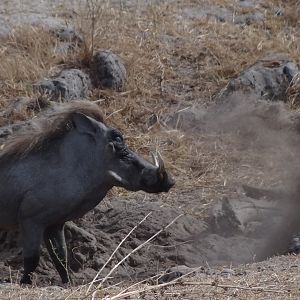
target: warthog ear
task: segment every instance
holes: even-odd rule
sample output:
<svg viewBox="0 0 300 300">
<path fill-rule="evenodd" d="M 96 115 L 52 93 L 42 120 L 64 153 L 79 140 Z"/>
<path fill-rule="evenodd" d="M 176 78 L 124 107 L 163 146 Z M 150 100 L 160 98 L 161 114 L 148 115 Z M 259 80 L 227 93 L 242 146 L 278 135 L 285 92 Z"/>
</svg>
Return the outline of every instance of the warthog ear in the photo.
<svg viewBox="0 0 300 300">
<path fill-rule="evenodd" d="M 105 130 L 105 125 L 101 126 L 102 124 L 91 118 L 81 113 L 78 113 L 76 112 L 72 114 L 72 121 L 74 126 L 78 132 L 87 134 L 95 136 L 93 135 L 95 135 L 97 131 L 101 130 Z"/>
</svg>

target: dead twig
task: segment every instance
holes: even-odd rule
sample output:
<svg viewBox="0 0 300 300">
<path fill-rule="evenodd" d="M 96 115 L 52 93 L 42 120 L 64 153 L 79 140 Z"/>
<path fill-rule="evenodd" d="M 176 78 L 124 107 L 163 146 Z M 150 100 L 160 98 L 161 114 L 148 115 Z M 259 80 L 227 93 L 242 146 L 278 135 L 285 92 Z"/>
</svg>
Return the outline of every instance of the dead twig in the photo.
<svg viewBox="0 0 300 300">
<path fill-rule="evenodd" d="M 106 276 L 100 283 L 97 287 L 97 289 L 94 293 L 93 291 L 92 299 L 95 299 L 96 295 L 99 291 L 102 285 L 107 279 L 115 270 L 117 268 L 129 257 L 134 253 L 141 249 L 143 247 L 154 239 L 162 232 L 168 228 L 173 224 L 181 217 L 185 214 L 180 214 L 175 218 L 166 226 L 164 227 L 153 235 L 147 240 L 134 249 L 121 260 L 114 266 Z"/>
<path fill-rule="evenodd" d="M 136 228 L 144 222 L 152 213 L 153 212 L 149 212 L 137 225 L 135 225 L 130 231 L 122 240 L 118 245 L 111 255 L 99 271 L 93 279 L 88 288 L 86 294 L 88 294 L 90 290 L 93 285 L 97 280 L 98 277 L 113 257 L 122 244 L 123 244 Z M 102 279 L 101 283 L 103 283 L 108 278 L 111 273 L 109 273 L 106 277 Z"/>
</svg>

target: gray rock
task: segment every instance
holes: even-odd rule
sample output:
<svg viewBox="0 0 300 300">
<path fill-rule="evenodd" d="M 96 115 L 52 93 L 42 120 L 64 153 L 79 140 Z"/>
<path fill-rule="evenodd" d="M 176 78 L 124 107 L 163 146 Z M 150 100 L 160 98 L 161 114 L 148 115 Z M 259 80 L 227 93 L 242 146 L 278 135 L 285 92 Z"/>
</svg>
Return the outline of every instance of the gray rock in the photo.
<svg viewBox="0 0 300 300">
<path fill-rule="evenodd" d="M 0 130 L 0 138 L 3 138 L 12 134 L 13 133 L 13 129 L 12 126 L 3 126 L 5 127 L 1 127 Z"/>
<path fill-rule="evenodd" d="M 50 28 L 50 33 L 51 33 L 57 37 L 59 39 L 64 42 L 70 42 L 79 43 L 79 44 L 83 42 L 83 38 L 73 29 L 68 27 L 55 27 L 51 29 Z"/>
<path fill-rule="evenodd" d="M 210 223 L 213 231 L 222 236 L 229 237 L 238 234 L 243 234 L 246 236 L 263 236 L 267 229 L 278 223 L 282 213 L 282 210 L 277 202 L 263 199 L 257 200 L 241 196 L 237 199 L 229 199 L 225 197 L 220 201 L 219 201 L 213 206 L 211 214 L 211 219 Z"/>
<path fill-rule="evenodd" d="M 82 36 L 77 33 L 74 29 L 68 27 L 56 26 L 57 27 L 50 28 L 49 32 L 53 35 L 59 40 L 56 44 L 54 49 L 54 53 L 56 54 L 60 54 L 65 55 L 69 52 L 73 50 L 77 47 L 79 47 L 83 44 L 83 40 Z"/>
<path fill-rule="evenodd" d="M 25 112 L 28 111 L 36 111 L 38 112 L 45 108 L 49 107 L 51 102 L 44 98 L 34 99 L 35 98 L 23 97 L 22 96 L 14 99 L 9 100 L 7 107 L 2 111 L 0 113 L 0 117 L 5 118 L 9 118 L 14 116 L 15 115 L 21 115 Z"/>
<path fill-rule="evenodd" d="M 249 13 L 238 15 L 233 19 L 233 23 L 236 24 L 243 25 L 249 25 L 258 22 L 262 21 L 264 19 L 264 15 L 260 12 L 252 12 L 250 13 Z"/>
<path fill-rule="evenodd" d="M 76 69 L 68 69 L 62 71 L 56 78 L 40 80 L 34 83 L 34 88 L 41 93 L 45 94 L 50 96 L 51 100 L 56 101 L 61 99 L 67 101 L 86 97 L 89 89 L 91 85 L 90 79 L 88 75 L 80 70 Z"/>
<path fill-rule="evenodd" d="M 236 93 L 240 93 L 252 95 L 259 99 L 277 100 L 286 101 L 287 99 L 287 90 L 290 85 L 293 78 L 300 71 L 296 63 L 283 55 L 274 54 L 256 62 L 256 63 L 240 73 L 237 77 L 233 78 L 219 96 L 218 99 L 224 100 L 229 96 Z"/>
<path fill-rule="evenodd" d="M 288 252 L 288 253 L 292 253 L 299 254 L 300 252 L 300 232 L 298 232 L 293 235 L 289 245 Z"/>
<path fill-rule="evenodd" d="M 190 108 L 182 109 L 174 113 L 167 116 L 163 121 L 170 127 L 176 129 L 186 130 L 194 128 L 194 129 L 203 126 L 206 113 L 205 111 L 195 107 L 188 107 Z"/>
<path fill-rule="evenodd" d="M 224 268 L 221 272 L 220 275 L 222 276 L 229 277 L 235 275 L 235 271 L 232 269 L 228 268 Z"/>
<path fill-rule="evenodd" d="M 195 271 L 195 268 L 191 268 L 184 265 L 180 265 L 169 268 L 166 273 L 167 274 L 162 275 L 158 280 L 159 285 L 160 284 L 173 281 L 174 280 L 181 277 L 182 276 L 192 272 Z"/>
<path fill-rule="evenodd" d="M 94 86 L 98 88 L 107 89 L 112 89 L 118 91 L 120 91 L 124 89 L 126 82 L 126 70 L 124 65 L 120 57 L 108 50 L 97 51 L 92 60 L 91 66 L 91 70 L 93 81 Z"/>
<path fill-rule="evenodd" d="M 27 127 L 31 126 L 30 120 L 25 122 L 21 122 L 6 126 L 0 127 L 0 139 L 4 139 L 6 138 L 15 132 Z M 2 144 L 0 140 L 0 145 Z"/>
<path fill-rule="evenodd" d="M 190 19 L 194 19 L 214 21 L 230 23 L 242 25 L 249 25 L 256 22 L 262 21 L 264 18 L 264 14 L 258 10 L 252 12 L 241 14 L 239 14 L 232 10 L 225 7 L 221 7 L 216 5 L 211 5 L 207 6 L 200 6 L 196 7 L 184 8 L 183 15 Z"/>
</svg>

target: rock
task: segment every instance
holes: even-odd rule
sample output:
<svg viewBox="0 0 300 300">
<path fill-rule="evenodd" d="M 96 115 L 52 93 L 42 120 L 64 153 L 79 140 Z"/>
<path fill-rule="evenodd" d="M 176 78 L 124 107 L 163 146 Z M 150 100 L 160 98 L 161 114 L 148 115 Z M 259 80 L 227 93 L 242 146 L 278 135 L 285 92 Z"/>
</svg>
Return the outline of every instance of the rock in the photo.
<svg viewBox="0 0 300 300">
<path fill-rule="evenodd" d="M 182 14 L 189 19 L 210 20 L 214 22 L 216 21 L 221 22 L 231 23 L 241 25 L 249 25 L 256 22 L 263 21 L 265 15 L 257 9 L 252 12 L 244 13 L 239 13 L 230 9 L 216 5 L 210 5 L 208 6 L 200 6 L 185 8 Z"/>
<path fill-rule="evenodd" d="M 6 138 L 10 135 L 17 131 L 22 130 L 20 129 L 25 128 L 33 125 L 31 123 L 30 121 L 25 121 L 27 122 L 21 122 L 6 126 L 0 127 L 0 137 L 1 139 Z M 0 141 L 0 145 L 2 144 Z"/>
<path fill-rule="evenodd" d="M 274 54 L 256 62 L 256 63 L 240 73 L 237 77 L 231 79 L 226 87 L 219 96 L 217 100 L 224 100 L 233 94 L 240 93 L 252 95 L 258 99 L 266 99 L 274 101 L 276 100 L 287 101 L 287 91 L 293 79 L 298 73 L 299 69 L 296 63 L 290 59 L 282 55 Z"/>
<path fill-rule="evenodd" d="M 174 113 L 167 116 L 164 121 L 165 124 L 172 128 L 177 129 L 185 130 L 193 128 L 200 127 L 204 124 L 204 120 L 206 115 L 205 111 L 195 107 L 188 107 L 190 108 L 182 109 Z"/>
<path fill-rule="evenodd" d="M 120 57 L 108 50 L 103 50 L 97 52 L 94 56 L 91 63 L 91 77 L 93 80 L 93 85 L 98 88 L 105 89 L 112 89 L 118 91 L 120 91 L 124 89 L 126 82 L 126 70 L 124 65 Z"/>
<path fill-rule="evenodd" d="M 235 271 L 229 268 L 225 268 L 221 271 L 220 275 L 222 276 L 229 277 L 235 275 Z"/>
<path fill-rule="evenodd" d="M 247 13 L 235 16 L 234 20 L 233 21 L 234 24 L 245 25 L 250 25 L 254 23 L 256 23 L 264 20 L 264 15 L 260 12 L 250 12 L 252 13 Z"/>
<path fill-rule="evenodd" d="M 50 29 L 50 33 L 57 37 L 59 41 L 54 49 L 54 53 L 57 54 L 61 54 L 65 55 L 70 51 L 75 50 L 73 49 L 77 46 L 81 46 L 83 42 L 83 38 L 76 32 L 71 28 L 67 27 L 54 27 Z"/>
<path fill-rule="evenodd" d="M 86 97 L 89 89 L 91 85 L 90 79 L 88 75 L 80 70 L 76 69 L 66 69 L 61 72 L 56 78 L 40 80 L 34 83 L 34 89 L 38 91 L 43 94 L 49 95 L 52 101 L 57 101 L 61 99 L 66 101 L 71 100 L 78 99 Z"/>
<path fill-rule="evenodd" d="M 274 190 L 259 188 L 254 187 L 244 184 L 242 187 L 244 191 L 246 196 L 251 198 L 259 200 L 262 199 L 266 199 L 272 201 L 274 200 L 287 199 L 289 195 L 288 194 L 286 191 L 280 189 L 276 190 Z"/>
<path fill-rule="evenodd" d="M 3 126 L 5 127 L 1 127 L 0 130 L 0 138 L 3 138 L 12 134 L 13 133 L 13 129 L 12 126 Z"/>
<path fill-rule="evenodd" d="M 292 237 L 292 238 L 287 252 L 289 253 L 293 253 L 298 254 L 300 253 L 300 232 L 295 233 Z"/>
<path fill-rule="evenodd" d="M 50 102 L 47 99 L 43 98 L 35 99 L 27 97 L 17 97 L 17 98 L 10 100 L 5 110 L 1 111 L 0 113 L 0 117 L 7 118 L 20 114 L 19 115 L 25 114 L 23 113 L 30 110 L 35 111 L 39 111 L 49 106 L 50 106 Z"/>
<path fill-rule="evenodd" d="M 243 234 L 246 236 L 263 236 L 265 231 L 279 222 L 282 212 L 277 202 L 263 199 L 257 200 L 241 196 L 237 199 L 229 199 L 225 197 L 214 205 L 212 209 L 210 224 L 214 232 L 222 236 L 228 237 L 229 236 L 233 236 L 237 234 Z"/>
<path fill-rule="evenodd" d="M 17 97 L 17 98 L 11 101 L 10 102 L 6 111 L 6 115 L 9 115 L 15 113 L 21 113 L 25 111 L 29 106 L 33 106 L 33 102 L 34 102 L 31 98 L 27 97 Z M 1 113 L 2 115 L 2 112 Z"/>
<path fill-rule="evenodd" d="M 228 235 L 233 235 L 237 233 L 242 232 L 242 223 L 237 216 L 237 214 L 232 206 L 231 202 L 227 197 L 223 197 L 223 199 L 212 208 L 212 213 L 211 217 L 212 219 L 211 223 L 212 227 L 216 233 L 227 236 Z"/>
<path fill-rule="evenodd" d="M 195 272 L 195 268 L 191 268 L 184 265 L 180 265 L 173 267 L 169 268 L 166 272 L 166 274 L 162 275 L 158 280 L 158 284 L 160 284 L 173 281 L 175 279 L 180 278 L 180 277 L 189 273 L 193 273 L 194 270 Z"/>
<path fill-rule="evenodd" d="M 54 27 L 50 29 L 50 33 L 51 33 L 57 37 L 57 38 L 63 42 L 71 42 L 80 44 L 83 42 L 83 38 L 73 29 L 68 27 Z"/>
</svg>

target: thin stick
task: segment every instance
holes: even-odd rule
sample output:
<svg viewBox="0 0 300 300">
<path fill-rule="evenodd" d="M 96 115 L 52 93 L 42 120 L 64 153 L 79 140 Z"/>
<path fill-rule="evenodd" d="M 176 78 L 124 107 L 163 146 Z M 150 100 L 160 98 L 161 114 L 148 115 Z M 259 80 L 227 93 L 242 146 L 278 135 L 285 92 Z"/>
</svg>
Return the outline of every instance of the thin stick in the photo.
<svg viewBox="0 0 300 300">
<path fill-rule="evenodd" d="M 120 261 L 113 267 L 107 275 L 101 282 L 97 287 L 97 289 L 93 294 L 93 299 L 102 285 L 107 279 L 114 271 L 117 267 L 123 263 L 126 259 L 134 253 L 139 250 L 144 246 L 154 239 L 163 231 L 169 227 L 181 217 L 185 214 L 180 214 L 175 218 L 166 226 L 164 227 L 153 235 L 147 240 L 134 249 L 128 254 Z"/>
<path fill-rule="evenodd" d="M 100 288 L 101 286 L 113 272 L 117 267 L 121 264 L 130 256 L 134 253 L 139 250 L 144 246 L 154 239 L 163 231 L 169 227 L 174 223 L 181 217 L 185 214 L 180 214 L 175 218 L 166 226 L 161 229 L 153 235 L 147 240 L 134 249 L 128 254 L 111 269 L 110 271 L 98 286 L 97 288 Z"/>
<path fill-rule="evenodd" d="M 124 110 L 124 108 L 120 109 L 119 109 L 113 112 L 106 117 L 106 119 L 108 119 L 115 114 L 116 114 Z"/>
<path fill-rule="evenodd" d="M 98 277 L 113 257 L 122 244 L 123 244 L 136 228 L 144 222 L 152 213 L 153 212 L 150 212 L 136 225 L 131 229 L 129 233 L 125 236 L 115 249 L 111 255 L 102 267 L 98 272 L 89 285 L 86 294 L 88 294 L 93 284 L 94 284 Z M 110 273 L 105 277 L 103 278 L 100 284 L 105 280 L 108 278 L 111 273 Z"/>
</svg>

